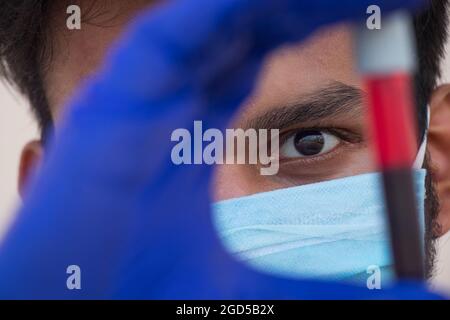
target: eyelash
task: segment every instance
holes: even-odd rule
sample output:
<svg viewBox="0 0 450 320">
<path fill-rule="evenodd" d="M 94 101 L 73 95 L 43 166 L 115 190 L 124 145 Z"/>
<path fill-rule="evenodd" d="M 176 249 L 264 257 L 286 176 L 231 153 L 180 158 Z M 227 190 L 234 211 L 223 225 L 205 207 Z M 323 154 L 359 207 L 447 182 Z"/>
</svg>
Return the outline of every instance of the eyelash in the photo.
<svg viewBox="0 0 450 320">
<path fill-rule="evenodd" d="M 304 127 L 300 128 L 291 129 L 287 132 L 280 134 L 280 144 L 285 142 L 291 137 L 299 132 L 306 131 L 322 131 L 336 136 L 340 139 L 345 141 L 349 143 L 358 143 L 362 141 L 361 136 L 357 134 L 346 129 L 331 127 L 326 128 L 324 127 Z"/>
</svg>

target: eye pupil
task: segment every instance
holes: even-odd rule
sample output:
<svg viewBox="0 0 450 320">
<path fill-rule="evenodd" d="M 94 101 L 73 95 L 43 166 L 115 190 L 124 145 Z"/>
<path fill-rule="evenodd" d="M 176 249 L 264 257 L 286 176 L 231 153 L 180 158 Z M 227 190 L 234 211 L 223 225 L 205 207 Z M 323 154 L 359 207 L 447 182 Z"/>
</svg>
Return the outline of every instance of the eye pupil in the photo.
<svg viewBox="0 0 450 320">
<path fill-rule="evenodd" d="M 299 132 L 295 135 L 294 142 L 295 147 L 297 151 L 303 155 L 307 156 L 311 156 L 319 154 L 323 149 L 325 144 L 325 140 L 323 134 L 319 131 L 309 130 Z"/>
</svg>

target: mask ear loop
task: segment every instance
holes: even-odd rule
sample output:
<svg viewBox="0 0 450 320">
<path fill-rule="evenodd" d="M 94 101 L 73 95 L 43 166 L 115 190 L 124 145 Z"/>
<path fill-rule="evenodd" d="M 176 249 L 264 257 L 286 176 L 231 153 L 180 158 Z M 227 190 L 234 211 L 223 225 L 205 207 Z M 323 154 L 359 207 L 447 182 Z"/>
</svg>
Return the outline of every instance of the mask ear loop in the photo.
<svg viewBox="0 0 450 320">
<path fill-rule="evenodd" d="M 424 134 L 424 137 L 419 149 L 415 160 L 413 164 L 413 169 L 421 169 L 423 166 L 425 158 L 426 153 L 427 141 L 427 137 L 430 124 L 430 108 L 431 107 L 427 106 L 427 122 Z"/>
</svg>

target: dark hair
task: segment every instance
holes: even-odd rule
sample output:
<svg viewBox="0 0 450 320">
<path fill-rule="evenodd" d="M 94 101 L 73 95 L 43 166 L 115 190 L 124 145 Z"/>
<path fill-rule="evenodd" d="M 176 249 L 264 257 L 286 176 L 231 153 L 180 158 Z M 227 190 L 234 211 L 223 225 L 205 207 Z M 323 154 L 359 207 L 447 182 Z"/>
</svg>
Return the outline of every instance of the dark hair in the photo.
<svg viewBox="0 0 450 320">
<path fill-rule="evenodd" d="M 52 119 L 49 106 L 43 86 L 42 77 L 43 68 L 41 66 L 48 56 L 47 25 L 50 13 L 50 5 L 51 1 L 45 0 L 0 0 L 0 75 L 16 87 L 29 99 L 33 113 L 36 117 L 43 136 L 45 136 L 46 130 L 52 126 Z"/>
<path fill-rule="evenodd" d="M 46 131 L 52 124 L 52 119 L 42 82 L 42 76 L 45 71 L 45 67 L 50 61 L 51 51 L 50 32 L 48 24 L 50 18 L 52 1 L 46 0 L 0 0 L 0 74 L 27 96 L 30 102 L 44 136 Z M 415 17 L 415 31 L 418 45 L 419 67 L 415 83 L 417 96 L 419 129 L 423 135 L 426 122 L 426 106 L 441 74 L 440 65 L 443 55 L 447 32 L 448 17 L 447 12 L 448 0 L 429 0 L 430 5 L 426 10 Z"/>
</svg>

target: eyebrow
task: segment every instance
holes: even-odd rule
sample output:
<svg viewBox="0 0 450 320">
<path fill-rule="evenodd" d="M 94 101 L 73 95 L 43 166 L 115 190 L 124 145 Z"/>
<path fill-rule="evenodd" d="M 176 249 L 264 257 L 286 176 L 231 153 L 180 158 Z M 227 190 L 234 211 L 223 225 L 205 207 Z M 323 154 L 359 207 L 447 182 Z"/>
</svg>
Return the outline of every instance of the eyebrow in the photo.
<svg viewBox="0 0 450 320">
<path fill-rule="evenodd" d="M 360 115 L 362 111 L 362 103 L 364 95 L 364 91 L 358 88 L 339 82 L 334 81 L 321 88 L 300 98 L 293 104 L 277 108 L 244 122 L 244 128 L 265 129 L 282 129 L 300 123 L 317 122 L 335 119 L 341 116 L 347 116 L 354 117 Z"/>
</svg>

